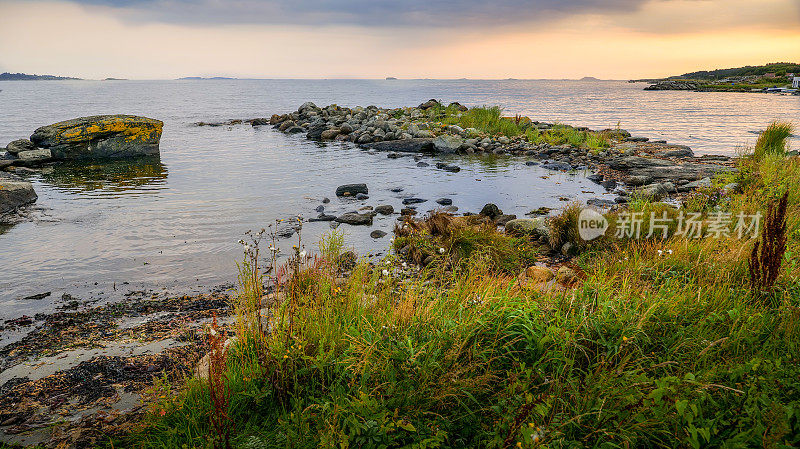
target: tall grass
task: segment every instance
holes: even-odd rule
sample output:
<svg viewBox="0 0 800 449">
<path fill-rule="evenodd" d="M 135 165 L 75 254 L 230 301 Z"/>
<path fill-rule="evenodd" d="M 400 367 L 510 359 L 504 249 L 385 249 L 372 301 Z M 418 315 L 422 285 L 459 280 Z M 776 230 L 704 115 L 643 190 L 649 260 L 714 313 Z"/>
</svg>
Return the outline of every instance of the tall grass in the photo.
<svg viewBox="0 0 800 449">
<path fill-rule="evenodd" d="M 761 159 L 766 155 L 784 155 L 787 151 L 787 140 L 792 134 L 794 127 L 791 123 L 775 121 L 769 124 L 765 130 L 760 134 L 754 149 L 754 154 L 757 159 Z"/>
<path fill-rule="evenodd" d="M 491 107 L 474 107 L 462 113 L 455 110 L 446 113 L 443 123 L 451 125 L 457 125 L 463 128 L 474 128 L 483 133 L 490 135 L 496 135 L 512 137 L 520 135 L 522 130 L 518 123 L 513 120 L 502 117 L 502 108 L 495 106 Z"/>
</svg>

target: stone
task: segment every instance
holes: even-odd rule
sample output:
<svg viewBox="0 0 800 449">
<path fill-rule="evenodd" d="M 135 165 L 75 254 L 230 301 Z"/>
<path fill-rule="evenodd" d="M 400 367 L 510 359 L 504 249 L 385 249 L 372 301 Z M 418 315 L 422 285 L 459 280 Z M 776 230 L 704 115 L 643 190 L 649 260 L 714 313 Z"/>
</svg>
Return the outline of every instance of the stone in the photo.
<svg viewBox="0 0 800 449">
<path fill-rule="evenodd" d="M 569 171 L 574 168 L 569 164 L 561 162 L 547 162 L 549 163 L 544 163 L 540 166 L 549 170 L 565 171 Z"/>
<path fill-rule="evenodd" d="M 506 223 L 505 228 L 508 233 L 521 236 L 525 235 L 529 235 L 541 237 L 549 237 L 549 228 L 546 222 L 543 218 L 517 218 Z"/>
<path fill-rule="evenodd" d="M 363 146 L 366 148 L 382 151 L 387 151 L 403 153 L 421 153 L 434 151 L 434 147 L 431 138 L 411 138 L 405 139 L 378 142 Z"/>
<path fill-rule="evenodd" d="M 364 200 L 369 199 L 369 195 L 368 195 L 364 193 L 357 193 L 354 197 L 358 200 Z"/>
<path fill-rule="evenodd" d="M 334 128 L 332 129 L 328 129 L 322 132 L 320 136 L 321 140 L 332 140 L 336 138 L 340 133 L 339 129 Z"/>
<path fill-rule="evenodd" d="M 426 110 L 435 107 L 441 106 L 441 103 L 435 99 L 431 99 L 421 104 L 417 108 L 421 110 Z"/>
<path fill-rule="evenodd" d="M 436 200 L 437 205 L 438 204 L 444 206 L 452 205 L 453 203 L 452 199 L 448 198 L 440 198 Z"/>
<path fill-rule="evenodd" d="M 28 166 L 33 165 L 38 165 L 52 159 L 50 149 L 35 149 L 33 150 L 20 151 L 17 155 L 18 159 L 14 161 L 14 165 Z"/>
<path fill-rule="evenodd" d="M 500 210 L 498 206 L 492 203 L 486 203 L 480 211 L 480 215 L 486 216 L 492 219 L 498 216 L 502 215 L 502 211 Z"/>
<path fill-rule="evenodd" d="M 615 201 L 596 198 L 592 198 L 588 200 L 587 199 L 586 204 L 588 205 L 597 207 L 602 208 L 608 208 L 612 207 L 616 205 Z"/>
<path fill-rule="evenodd" d="M 436 164 L 436 168 L 444 170 L 450 172 L 457 173 L 455 172 L 460 172 L 461 168 L 455 165 L 454 165 L 441 162 Z"/>
<path fill-rule="evenodd" d="M 333 221 L 337 218 L 336 217 L 332 215 L 328 215 L 323 213 L 320 213 L 318 217 L 308 219 L 309 222 Z"/>
<path fill-rule="evenodd" d="M 19 152 L 37 150 L 37 146 L 27 139 L 19 139 L 9 143 L 6 147 L 6 151 L 13 155 L 17 155 Z"/>
<path fill-rule="evenodd" d="M 387 235 L 387 233 L 381 230 L 375 230 L 370 233 L 370 237 L 374 239 L 382 238 L 383 237 Z"/>
<path fill-rule="evenodd" d="M 352 212 L 351 213 L 347 213 L 340 216 L 335 219 L 336 222 L 348 224 L 353 225 L 372 225 L 373 221 L 373 213 L 365 213 L 361 214 Z"/>
<path fill-rule="evenodd" d="M 15 177 L 5 177 L 10 175 L 0 177 L 0 214 L 10 212 L 22 206 L 35 202 L 38 197 L 33 188 L 32 184 Z"/>
<path fill-rule="evenodd" d="M 565 285 L 569 285 L 573 283 L 577 280 L 577 276 L 574 270 L 566 266 L 562 266 L 557 270 L 556 275 L 556 280 L 560 283 Z"/>
<path fill-rule="evenodd" d="M 453 102 L 448 105 L 448 108 L 454 108 L 461 112 L 465 112 L 469 109 L 466 106 L 462 105 L 458 102 Z"/>
<path fill-rule="evenodd" d="M 62 160 L 130 157 L 159 154 L 159 144 L 164 122 L 150 118 L 128 115 L 102 115 L 73 119 L 38 128 L 31 136 L 30 141 L 38 147 L 49 149 L 53 158 Z"/>
<path fill-rule="evenodd" d="M 348 184 L 337 187 L 336 192 L 336 196 L 354 196 L 360 193 L 367 194 L 369 193 L 367 185 L 363 183 L 359 183 L 357 184 Z"/>
<path fill-rule="evenodd" d="M 416 165 L 418 167 L 427 167 L 430 165 L 427 163 L 422 161 L 418 161 Z"/>
<path fill-rule="evenodd" d="M 674 145 L 669 148 L 655 153 L 657 157 L 676 158 L 685 158 L 694 157 L 694 153 L 689 146 Z"/>
<path fill-rule="evenodd" d="M 433 139 L 432 143 L 434 147 L 437 152 L 446 153 L 456 153 L 465 141 L 460 137 L 451 135 L 441 135 Z"/>
<path fill-rule="evenodd" d="M 507 224 L 508 222 L 517 218 L 518 217 L 514 214 L 501 214 L 494 219 L 495 223 L 499 226 L 503 226 Z"/>
<path fill-rule="evenodd" d="M 423 203 L 429 200 L 420 198 L 413 197 L 409 197 L 411 198 L 404 198 L 402 201 L 403 204 L 406 205 Z"/>
<path fill-rule="evenodd" d="M 389 205 L 379 205 L 374 208 L 374 211 L 382 215 L 389 215 L 395 212 L 393 206 Z"/>
<path fill-rule="evenodd" d="M 661 183 L 654 183 L 642 187 L 637 190 L 637 194 L 651 201 L 657 201 L 663 198 L 667 193 L 667 191 Z"/>
<path fill-rule="evenodd" d="M 712 182 L 709 176 L 701 179 L 684 185 L 683 188 L 688 190 L 700 188 L 709 188 L 712 186 Z"/>
<path fill-rule="evenodd" d="M 555 275 L 552 270 L 546 267 L 542 266 L 531 266 L 526 269 L 525 274 L 527 281 L 537 283 L 547 282 L 553 279 Z"/>
<path fill-rule="evenodd" d="M 402 208 L 400 212 L 401 215 L 404 216 L 409 216 L 416 215 L 417 213 L 417 211 L 415 209 L 411 208 Z"/>
</svg>

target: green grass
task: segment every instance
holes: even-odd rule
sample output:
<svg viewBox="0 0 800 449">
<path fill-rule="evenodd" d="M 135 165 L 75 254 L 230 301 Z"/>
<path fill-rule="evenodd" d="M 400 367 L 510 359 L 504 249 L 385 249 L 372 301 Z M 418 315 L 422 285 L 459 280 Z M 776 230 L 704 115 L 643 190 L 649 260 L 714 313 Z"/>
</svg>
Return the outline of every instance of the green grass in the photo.
<svg viewBox="0 0 800 449">
<path fill-rule="evenodd" d="M 760 134 L 755 146 L 754 153 L 755 157 L 759 159 L 763 158 L 766 154 L 784 155 L 787 151 L 787 140 L 794 130 L 794 126 L 790 123 L 786 122 L 776 122 L 769 123 L 767 128 Z"/>
<path fill-rule="evenodd" d="M 454 220 L 440 216 L 399 229 L 395 249 L 414 247 L 420 252 L 391 255 L 376 266 L 360 262 L 346 278 L 335 261 L 343 243 L 335 234 L 324 241 L 320 259 L 305 262 L 282 286 L 283 301 L 274 307 L 269 336 L 253 338 L 241 334 L 227 357 L 226 381 L 232 394 L 228 414 L 234 428 L 234 447 L 341 448 L 383 448 L 542 447 L 787 448 L 800 446 L 800 267 L 800 160 L 771 153 L 741 160 L 741 194 L 721 195 L 713 189 L 698 192 L 685 211 L 757 212 L 767 201 L 789 190 L 788 253 L 775 291 L 767 298 L 750 290 L 746 262 L 751 244 L 733 237 L 691 240 L 677 237 L 639 241 L 604 238 L 583 246 L 573 262 L 582 280 L 573 290 L 544 292 L 523 288 L 515 275 L 538 256 L 538 242 L 512 238 L 473 218 Z M 192 379 L 176 398 L 154 403 L 143 426 L 115 447 L 211 447 L 208 383 Z M 574 209 L 550 224 L 558 244 L 576 239 Z M 631 204 L 631 212 L 678 213 L 671 207 L 640 200 Z M 420 273 L 400 270 L 400 266 L 430 256 L 435 259 Z M 237 307 L 253 302 L 239 297 Z"/>
<path fill-rule="evenodd" d="M 502 117 L 502 108 L 495 106 L 491 107 L 477 107 L 471 108 L 463 113 L 452 107 L 442 108 L 444 116 L 442 123 L 449 125 L 457 125 L 465 129 L 470 128 L 474 128 L 485 134 L 512 137 L 518 136 L 522 133 L 522 129 L 518 123 L 513 120 Z"/>
</svg>

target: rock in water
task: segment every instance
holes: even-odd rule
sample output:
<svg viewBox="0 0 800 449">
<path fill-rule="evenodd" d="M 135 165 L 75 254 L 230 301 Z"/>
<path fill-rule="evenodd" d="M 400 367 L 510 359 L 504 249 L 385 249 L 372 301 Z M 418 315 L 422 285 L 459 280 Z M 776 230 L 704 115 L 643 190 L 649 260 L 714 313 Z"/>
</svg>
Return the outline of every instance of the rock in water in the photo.
<svg viewBox="0 0 800 449">
<path fill-rule="evenodd" d="M 366 184 L 361 183 L 359 184 L 349 184 L 338 186 L 335 192 L 337 196 L 355 196 L 360 193 L 366 195 L 369 193 L 368 188 Z"/>
<path fill-rule="evenodd" d="M 21 206 L 35 202 L 38 197 L 33 188 L 31 183 L 19 180 L 16 178 L 0 177 L 0 214 L 9 212 Z"/>
<path fill-rule="evenodd" d="M 353 225 L 372 225 L 373 219 L 373 214 L 369 213 L 360 214 L 358 213 L 347 213 L 340 216 L 335 219 L 336 222 L 348 224 Z"/>
<path fill-rule="evenodd" d="M 164 122 L 149 118 L 127 115 L 104 115 L 73 119 L 38 128 L 31 137 L 32 143 L 39 147 L 49 149 L 54 159 L 75 159 L 120 158 L 159 154 L 159 144 Z"/>
</svg>

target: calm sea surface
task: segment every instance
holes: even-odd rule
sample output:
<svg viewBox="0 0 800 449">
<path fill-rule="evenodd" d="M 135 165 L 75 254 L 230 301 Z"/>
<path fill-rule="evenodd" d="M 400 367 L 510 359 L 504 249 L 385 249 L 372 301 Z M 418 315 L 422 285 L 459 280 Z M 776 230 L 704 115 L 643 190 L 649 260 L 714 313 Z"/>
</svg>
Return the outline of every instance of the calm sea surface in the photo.
<svg viewBox="0 0 800 449">
<path fill-rule="evenodd" d="M 559 197 L 583 199 L 603 196 L 603 191 L 579 174 L 555 174 L 510 158 L 456 158 L 463 171 L 451 174 L 431 167 L 417 168 L 412 158 L 389 159 L 383 154 L 372 155 L 346 144 L 317 145 L 299 136 L 285 136 L 267 127 L 195 127 L 192 122 L 261 117 L 292 111 L 309 99 L 317 104 L 410 106 L 432 98 L 472 105 L 502 105 L 508 115 L 521 114 L 540 120 L 603 128 L 619 125 L 634 134 L 690 146 L 698 153 L 730 154 L 755 142 L 756 132 L 773 119 L 800 118 L 800 97 L 729 93 L 645 92 L 642 84 L 615 82 L 542 81 L 222 80 L 214 81 L 104 81 L 0 82 L 0 148 L 13 139 L 28 137 L 37 127 L 78 116 L 124 113 L 158 118 L 165 122 L 160 160 L 70 166 L 63 165 L 29 176 L 39 196 L 30 221 L 0 229 L 0 320 L 54 309 L 65 292 L 82 299 L 117 300 L 132 290 L 198 291 L 235 280 L 235 261 L 242 257 L 238 241 L 246 230 L 263 228 L 277 218 L 313 217 L 322 197 L 331 197 L 326 213 L 344 213 L 365 205 L 391 204 L 398 210 L 404 195 L 431 199 L 419 209 L 433 208 L 435 198 L 450 197 L 462 211 L 478 211 L 485 202 L 495 202 L 507 213 L 523 214 L 541 206 L 557 208 L 566 204 Z M 363 254 L 385 252 L 389 245 L 388 237 L 373 241 L 367 234 L 376 228 L 390 232 L 395 217 L 378 217 L 372 228 L 342 226 L 348 244 Z M 337 184 L 367 182 L 371 198 L 362 202 L 338 200 L 333 193 Z M 310 249 L 329 227 L 329 223 L 307 223 L 302 237 Z M 46 292 L 51 296 L 38 300 L 20 298 Z M 282 243 L 287 248 L 297 241 L 291 238 Z M 393 187 L 404 187 L 401 193 L 390 192 Z"/>
</svg>

